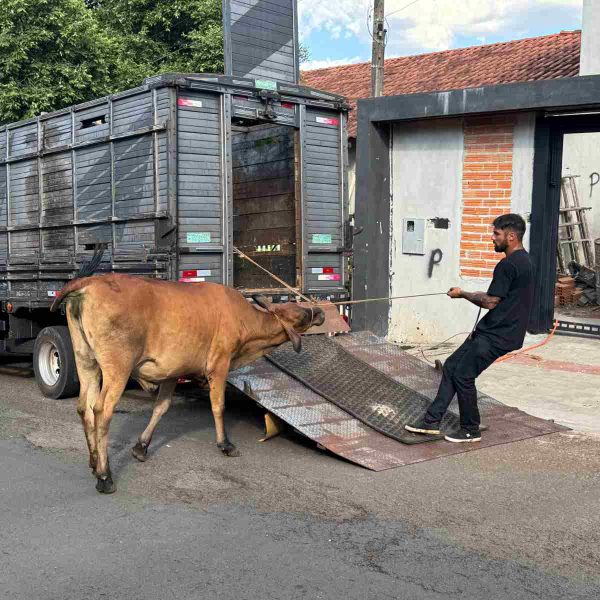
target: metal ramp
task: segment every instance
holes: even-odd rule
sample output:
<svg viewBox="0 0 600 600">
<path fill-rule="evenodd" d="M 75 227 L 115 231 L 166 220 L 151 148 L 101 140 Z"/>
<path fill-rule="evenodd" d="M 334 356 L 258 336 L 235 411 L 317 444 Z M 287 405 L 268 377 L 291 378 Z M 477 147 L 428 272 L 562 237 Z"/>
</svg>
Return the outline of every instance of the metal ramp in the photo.
<svg viewBox="0 0 600 600">
<path fill-rule="evenodd" d="M 357 332 L 332 338 L 321 336 L 304 337 L 304 350 L 297 356 L 285 344 L 270 357 L 231 373 L 228 381 L 252 398 L 263 407 L 323 447 L 352 462 L 376 471 L 565 430 L 566 428 L 506 406 L 486 395 L 480 395 L 479 405 L 483 423 L 489 428 L 479 444 L 453 444 L 440 440 L 424 439 L 404 431 L 404 423 L 421 412 L 437 391 L 441 373 L 422 361 L 368 332 Z M 457 408 L 455 399 L 444 424 L 450 428 L 457 423 Z M 342 396 L 345 402 L 349 397 L 351 414 L 336 404 Z"/>
</svg>

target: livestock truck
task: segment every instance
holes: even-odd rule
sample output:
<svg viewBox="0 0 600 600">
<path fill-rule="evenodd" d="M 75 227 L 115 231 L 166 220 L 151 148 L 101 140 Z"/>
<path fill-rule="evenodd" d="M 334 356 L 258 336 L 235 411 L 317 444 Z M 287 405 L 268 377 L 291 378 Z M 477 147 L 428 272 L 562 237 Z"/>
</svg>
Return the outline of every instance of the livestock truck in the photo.
<svg viewBox="0 0 600 600">
<path fill-rule="evenodd" d="M 211 74 L 165 74 L 146 79 L 140 87 L 34 118 L 0 127 L 0 352 L 32 355 L 36 379 L 45 396 L 59 398 L 77 394 L 78 383 L 71 343 L 64 313 L 51 313 L 48 308 L 59 291 L 100 248 L 104 251 L 97 272 L 119 272 L 183 282 L 215 282 L 235 287 L 247 295 L 259 292 L 286 301 L 293 293 L 234 251 L 234 247 L 298 291 L 316 298 L 338 300 L 348 298 L 346 255 L 352 243 L 347 211 L 347 105 L 343 97 L 290 83 Z"/>
</svg>

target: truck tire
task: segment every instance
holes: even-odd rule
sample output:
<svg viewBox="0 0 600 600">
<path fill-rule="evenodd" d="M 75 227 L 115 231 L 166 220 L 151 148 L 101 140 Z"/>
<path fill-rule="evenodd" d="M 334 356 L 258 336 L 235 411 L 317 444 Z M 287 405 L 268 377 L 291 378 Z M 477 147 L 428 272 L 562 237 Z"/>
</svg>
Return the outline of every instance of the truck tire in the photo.
<svg viewBox="0 0 600 600">
<path fill-rule="evenodd" d="M 64 326 L 51 326 L 43 329 L 38 335 L 34 344 L 33 365 L 36 380 L 41 391 L 48 398 L 57 399 L 71 397 L 77 395 L 79 391 L 79 385 L 72 344 L 68 328 Z"/>
</svg>

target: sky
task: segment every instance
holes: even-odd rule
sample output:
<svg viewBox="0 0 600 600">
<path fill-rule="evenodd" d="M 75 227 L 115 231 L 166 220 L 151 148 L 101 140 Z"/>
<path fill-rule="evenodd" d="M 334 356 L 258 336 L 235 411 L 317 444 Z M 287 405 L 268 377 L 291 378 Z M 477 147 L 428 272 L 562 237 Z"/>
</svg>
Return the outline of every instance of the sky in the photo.
<svg viewBox="0 0 600 600">
<path fill-rule="evenodd" d="M 386 50 L 386 58 L 418 54 L 544 35 L 581 28 L 582 0 L 385 0 L 388 35 Z M 309 61 L 301 65 L 302 70 L 369 61 L 371 54 L 372 0 L 298 0 L 300 41 L 309 50 Z"/>
</svg>

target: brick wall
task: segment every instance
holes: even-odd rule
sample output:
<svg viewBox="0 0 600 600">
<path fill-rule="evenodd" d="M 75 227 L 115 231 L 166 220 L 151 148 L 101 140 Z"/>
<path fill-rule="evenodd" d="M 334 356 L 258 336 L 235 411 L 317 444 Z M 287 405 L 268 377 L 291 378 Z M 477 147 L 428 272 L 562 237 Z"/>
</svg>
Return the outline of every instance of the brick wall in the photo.
<svg viewBox="0 0 600 600">
<path fill-rule="evenodd" d="M 462 211 L 460 252 L 460 275 L 467 277 L 491 277 L 495 265 L 502 256 L 494 252 L 491 240 L 491 223 L 495 217 L 501 214 L 511 212 L 513 149 L 513 121 L 511 116 L 496 116 L 466 119 L 464 123 L 464 155 L 462 189 L 463 206 Z"/>
</svg>

